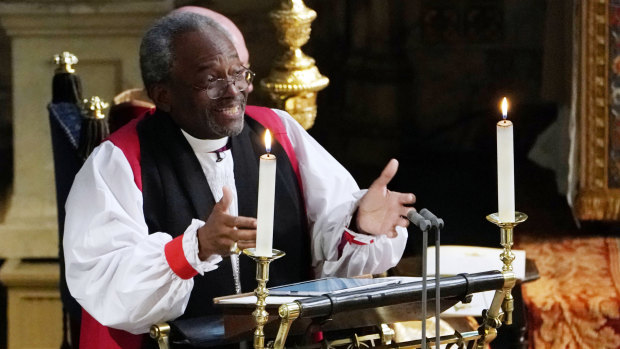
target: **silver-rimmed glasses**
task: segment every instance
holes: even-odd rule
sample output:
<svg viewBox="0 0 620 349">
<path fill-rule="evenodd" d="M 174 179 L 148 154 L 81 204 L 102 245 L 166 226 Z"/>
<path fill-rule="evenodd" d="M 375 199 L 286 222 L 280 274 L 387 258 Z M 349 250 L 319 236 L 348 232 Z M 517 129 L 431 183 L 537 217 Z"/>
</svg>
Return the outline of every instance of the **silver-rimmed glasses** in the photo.
<svg viewBox="0 0 620 349">
<path fill-rule="evenodd" d="M 217 99 L 221 97 L 225 92 L 229 85 L 229 84 L 233 84 L 239 92 L 246 90 L 251 84 L 256 74 L 250 70 L 246 68 L 233 76 L 226 78 L 220 78 L 209 82 L 207 86 L 203 86 L 196 84 L 192 85 L 195 89 L 206 92 L 208 97 L 212 99 Z"/>
</svg>

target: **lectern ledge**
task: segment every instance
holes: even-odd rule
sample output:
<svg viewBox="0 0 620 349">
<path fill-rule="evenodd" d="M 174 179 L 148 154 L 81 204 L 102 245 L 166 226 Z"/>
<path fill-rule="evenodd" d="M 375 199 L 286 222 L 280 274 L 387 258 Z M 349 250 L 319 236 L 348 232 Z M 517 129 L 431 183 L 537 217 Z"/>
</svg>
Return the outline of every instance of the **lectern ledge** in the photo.
<svg viewBox="0 0 620 349">
<path fill-rule="evenodd" d="M 355 341 L 376 340 L 375 347 L 386 347 L 420 348 L 420 341 L 389 344 L 390 339 L 381 324 L 412 320 L 422 320 L 421 316 L 423 281 L 383 285 L 373 288 L 358 290 L 333 292 L 318 296 L 306 297 L 280 305 L 276 312 L 276 305 L 268 303 L 266 307 L 270 315 L 264 327 L 265 347 L 279 348 L 290 347 L 320 348 L 320 343 L 313 344 L 306 340 L 309 331 L 322 331 L 333 347 L 338 343 L 351 344 Z M 204 347 L 212 347 L 246 340 L 251 343 L 255 324 L 252 313 L 255 304 L 237 304 L 233 303 L 220 304 L 223 315 L 180 321 L 169 322 L 169 334 L 161 335 L 167 328 L 155 325 L 152 332 L 160 344 L 160 348 L 168 348 L 166 341 L 174 348 L 174 344 L 182 344 L 197 348 Z M 514 274 L 497 271 L 481 272 L 440 278 L 440 303 L 442 312 L 460 302 L 467 302 L 474 293 L 499 289 L 500 296 L 513 287 L 516 280 Z M 463 343 L 468 342 L 472 345 L 483 345 L 494 334 L 483 325 L 480 330 L 439 337 L 441 343 Z M 431 279 L 427 281 L 428 296 L 427 303 L 435 303 L 435 280 Z M 501 312 L 499 306 L 492 306 L 488 313 L 493 314 Z M 376 327 L 379 331 L 368 334 L 369 327 Z M 436 339 L 429 339 L 429 343 L 434 343 Z"/>
<path fill-rule="evenodd" d="M 269 292 L 265 286 L 269 276 L 268 263 L 285 254 L 274 249 L 274 258 L 261 257 L 257 262 L 257 276 L 258 286 L 254 293 L 257 299 L 253 302 L 232 302 L 220 303 L 223 315 L 180 321 L 173 321 L 168 324 L 154 325 L 151 331 L 152 337 L 158 341 L 161 349 L 176 343 L 196 348 L 219 346 L 253 339 L 255 349 L 271 348 L 281 349 L 287 346 L 298 348 L 319 348 L 346 345 L 360 347 L 360 341 L 367 341 L 375 348 L 427 348 L 431 345 L 446 344 L 452 346 L 482 349 L 496 337 L 498 328 L 504 323 L 511 324 L 514 304 L 511 292 L 517 281 L 512 266 L 515 256 L 512 250 L 514 228 L 527 219 L 527 214 L 516 212 L 514 221 L 503 222 L 497 213 L 488 215 L 486 219 L 500 227 L 502 251 L 500 258 L 503 263 L 502 271 L 488 271 L 420 281 L 382 285 L 375 287 L 345 291 L 328 291 L 324 294 L 287 301 L 278 307 L 279 323 L 273 314 L 267 296 Z M 421 340 L 398 343 L 391 343 L 391 336 L 382 324 L 413 320 L 423 320 L 436 314 L 427 314 L 428 303 L 435 303 L 435 312 L 442 312 L 459 302 L 468 303 L 473 293 L 496 290 L 490 308 L 482 311 L 482 323 L 478 330 L 426 339 L 424 332 Z M 314 343 L 308 339 L 312 333 L 324 333 L 328 343 Z M 368 334 L 368 327 L 376 327 L 380 331 Z M 381 342 L 375 345 L 375 339 Z"/>
</svg>

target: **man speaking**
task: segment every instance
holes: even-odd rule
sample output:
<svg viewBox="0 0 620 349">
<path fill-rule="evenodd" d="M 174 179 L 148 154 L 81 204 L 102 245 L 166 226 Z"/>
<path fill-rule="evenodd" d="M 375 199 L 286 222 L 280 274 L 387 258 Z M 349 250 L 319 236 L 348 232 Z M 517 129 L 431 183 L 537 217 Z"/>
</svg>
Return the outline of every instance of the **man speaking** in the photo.
<svg viewBox="0 0 620 349">
<path fill-rule="evenodd" d="M 141 71 L 146 90 L 156 106 L 155 111 L 126 125 L 95 149 L 76 177 L 66 205 L 67 214 L 64 239 L 67 283 L 72 294 L 85 310 L 80 343 L 91 348 L 97 347 L 103 336 L 108 336 L 121 348 L 140 347 L 151 324 L 169 320 L 216 314 L 212 298 L 255 289 L 255 264 L 248 258 L 231 257 L 231 247 L 247 248 L 255 246 L 259 156 L 265 152 L 262 136 L 267 128 L 277 135 L 272 151 L 277 157 L 273 246 L 287 253 L 286 257 L 271 266 L 270 286 L 327 276 L 349 276 L 384 272 L 399 261 L 406 245 L 408 221 L 406 217 L 416 199 L 413 194 L 392 192 L 386 187 L 397 171 L 398 162 L 392 159 L 367 191 L 360 191 L 352 176 L 284 111 L 245 105 L 254 73 L 240 61 L 235 48 L 223 29 L 210 18 L 187 12 L 173 12 L 156 22 L 145 34 L 140 49 Z"/>
</svg>

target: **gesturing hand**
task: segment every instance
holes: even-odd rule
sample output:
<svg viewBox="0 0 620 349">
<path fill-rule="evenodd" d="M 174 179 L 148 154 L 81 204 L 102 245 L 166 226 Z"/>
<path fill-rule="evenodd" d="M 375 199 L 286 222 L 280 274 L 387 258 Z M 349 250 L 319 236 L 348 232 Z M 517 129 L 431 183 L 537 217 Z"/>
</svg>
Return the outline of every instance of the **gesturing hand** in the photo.
<svg viewBox="0 0 620 349">
<path fill-rule="evenodd" d="M 215 204 L 211 213 L 206 221 L 204 226 L 198 229 L 198 235 L 199 251 L 198 255 L 201 260 L 205 260 L 210 256 L 214 254 L 225 256 L 229 255 L 232 246 L 236 241 L 239 249 L 255 247 L 256 241 L 256 219 L 251 217 L 232 216 L 227 213 L 232 200 L 232 195 L 229 188 L 224 185 L 222 199 Z"/>
<path fill-rule="evenodd" d="M 396 225 L 406 227 L 409 225 L 409 220 L 405 218 L 412 207 L 406 206 L 415 203 L 415 195 L 411 193 L 404 193 L 394 192 L 387 189 L 387 185 L 396 174 L 398 167 L 398 160 L 392 159 L 386 166 L 379 177 L 372 183 L 367 192 L 360 200 L 356 218 L 357 229 L 362 233 L 373 235 L 386 235 L 392 238 L 398 236 L 395 229 Z"/>
</svg>

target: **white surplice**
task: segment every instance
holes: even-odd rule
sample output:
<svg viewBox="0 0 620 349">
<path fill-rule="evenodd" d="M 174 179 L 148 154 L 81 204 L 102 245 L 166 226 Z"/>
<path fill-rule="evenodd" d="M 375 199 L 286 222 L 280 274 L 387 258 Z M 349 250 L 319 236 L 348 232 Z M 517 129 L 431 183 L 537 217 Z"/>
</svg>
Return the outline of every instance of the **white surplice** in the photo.
<svg viewBox="0 0 620 349">
<path fill-rule="evenodd" d="M 107 140 L 96 148 L 77 175 L 66 203 L 66 218 L 63 244 L 65 253 L 66 277 L 70 292 L 82 306 L 103 325 L 128 331 L 135 334 L 147 332 L 152 324 L 177 318 L 184 313 L 193 285 L 193 279 L 183 280 L 170 269 L 164 253 L 164 246 L 173 238 L 166 232 L 149 233 L 144 217 L 142 193 L 135 184 L 131 167 L 121 150 Z M 353 232 L 347 229 L 352 215 L 365 191 L 361 191 L 350 174 L 287 113 L 280 110 L 274 110 L 283 121 L 299 163 L 312 244 L 311 249 L 312 265 L 317 277 L 334 276 L 342 277 L 383 272 L 397 264 L 403 254 L 408 234 L 405 228 L 397 227 L 398 236 L 392 239 L 382 236 L 370 236 Z M 233 215 L 237 214 L 237 195 L 234 184 L 233 159 L 230 149 L 224 152 L 222 161 L 216 162 L 216 154 L 211 152 L 223 146 L 227 140 L 199 140 L 184 133 L 202 167 L 216 202 L 222 198 L 222 186 L 228 185 L 232 190 L 234 198 L 229 211 Z M 222 258 L 218 255 L 211 256 L 205 261 L 199 261 L 196 231 L 205 223 L 195 218 L 183 234 L 183 252 L 188 261 L 201 275 L 215 269 Z M 340 257 L 338 249 L 345 229 L 365 245 L 349 243 L 345 245 Z"/>
</svg>

